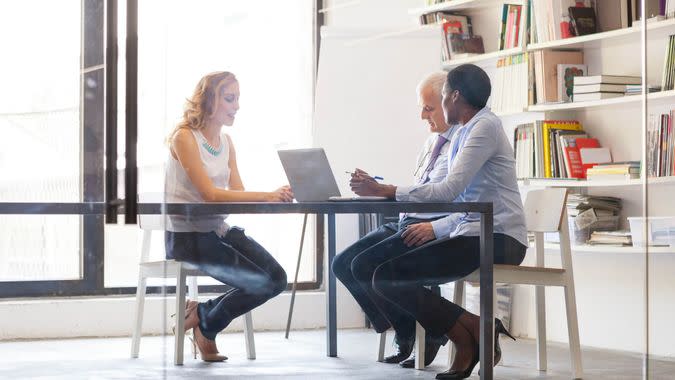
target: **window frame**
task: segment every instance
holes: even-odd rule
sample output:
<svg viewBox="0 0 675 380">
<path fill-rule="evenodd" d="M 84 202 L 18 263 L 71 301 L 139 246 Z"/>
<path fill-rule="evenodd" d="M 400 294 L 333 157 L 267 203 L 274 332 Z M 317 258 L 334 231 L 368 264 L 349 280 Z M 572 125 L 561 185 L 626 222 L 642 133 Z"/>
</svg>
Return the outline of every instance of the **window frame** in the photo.
<svg viewBox="0 0 675 380">
<path fill-rule="evenodd" d="M 117 104 L 115 80 L 106 81 L 106 75 L 115 78 L 117 74 L 117 56 L 116 47 L 106 50 L 106 42 L 116 41 L 116 27 L 109 25 L 106 33 L 106 16 L 116 18 L 116 12 L 105 13 L 117 7 L 117 0 L 81 0 L 81 26 L 81 43 L 80 110 L 81 115 L 80 132 L 82 140 L 80 156 L 82 170 L 80 179 L 83 202 L 73 203 L 38 202 L 0 202 L 0 215 L 81 215 L 80 244 L 80 262 L 82 278 L 77 280 L 13 281 L 0 282 L 0 298 L 93 296 L 110 295 L 130 295 L 136 293 L 136 287 L 105 287 L 104 280 L 105 259 L 104 238 L 106 222 L 116 223 L 117 215 L 124 200 L 116 199 L 116 170 L 107 170 L 116 160 L 116 114 Z M 296 290 L 319 290 L 323 288 L 324 268 L 324 221 L 322 215 L 316 218 L 316 240 L 315 281 L 301 282 L 297 284 Z M 314 37 L 315 55 L 311 80 L 316 83 L 320 37 L 320 29 L 324 24 L 324 16 L 320 11 L 323 7 L 323 0 L 315 0 Z M 175 294 L 176 286 L 147 286 L 146 294 Z M 225 285 L 203 285 L 198 288 L 203 293 L 222 293 L 230 288 Z M 92 80 L 105 86 L 87 87 L 87 97 L 81 96 L 84 84 Z M 98 152 L 94 155 L 88 154 L 84 160 L 84 152 Z M 106 151 L 115 153 L 106 157 Z M 110 149 L 111 141 L 115 149 Z M 106 129 L 106 123 L 112 127 Z M 288 291 L 292 284 L 287 284 Z M 106 60 L 112 64 L 105 65 Z M 135 69 L 137 75 L 138 65 Z"/>
</svg>

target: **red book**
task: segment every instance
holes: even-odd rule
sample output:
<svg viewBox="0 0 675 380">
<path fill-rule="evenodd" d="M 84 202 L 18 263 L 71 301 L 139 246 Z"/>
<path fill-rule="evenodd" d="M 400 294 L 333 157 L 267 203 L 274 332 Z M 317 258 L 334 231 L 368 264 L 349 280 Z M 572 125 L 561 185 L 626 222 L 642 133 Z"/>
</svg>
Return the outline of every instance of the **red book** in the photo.
<svg viewBox="0 0 675 380">
<path fill-rule="evenodd" d="M 585 148 L 599 148 L 600 146 L 599 141 L 594 138 L 576 138 L 576 145 L 578 150 Z M 583 176 L 582 178 L 586 178 L 586 171 L 587 169 L 596 165 L 596 163 L 590 163 L 586 164 L 582 162 L 582 166 Z"/>
<path fill-rule="evenodd" d="M 568 137 L 564 135 L 560 137 L 562 141 L 563 150 L 563 154 L 565 155 L 564 161 L 568 177 L 571 178 L 585 178 L 585 171 L 582 166 L 582 163 L 580 154 L 579 149 L 576 144 L 576 138 L 572 136 Z"/>
</svg>

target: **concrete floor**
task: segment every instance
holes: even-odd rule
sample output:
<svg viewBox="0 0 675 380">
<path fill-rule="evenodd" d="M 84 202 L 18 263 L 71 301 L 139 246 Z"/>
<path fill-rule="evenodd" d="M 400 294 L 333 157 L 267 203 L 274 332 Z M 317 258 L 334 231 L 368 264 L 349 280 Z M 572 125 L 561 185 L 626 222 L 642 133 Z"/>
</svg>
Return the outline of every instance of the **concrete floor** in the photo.
<svg viewBox="0 0 675 380">
<path fill-rule="evenodd" d="M 225 363 L 206 363 L 190 358 L 189 345 L 186 345 L 185 366 L 175 367 L 172 363 L 173 337 L 146 337 L 142 339 L 140 359 L 129 359 L 130 338 L 75 339 L 14 342 L 0 342 L 0 379 L 244 379 L 433 379 L 436 373 L 446 369 L 447 348 L 442 349 L 434 363 L 424 371 L 400 368 L 396 365 L 376 363 L 376 334 L 366 330 L 340 330 L 338 334 L 339 359 L 325 357 L 325 331 L 292 331 L 289 341 L 283 338 L 283 332 L 260 332 L 255 334 L 256 340 L 257 359 L 253 361 L 246 360 L 243 334 L 221 334 L 217 340 L 221 351 L 231 358 Z M 549 344 L 549 372 L 541 373 L 536 370 L 535 346 L 533 341 L 521 339 L 517 342 L 502 340 L 504 354 L 503 361 L 495 370 L 495 379 L 570 379 L 569 358 L 566 347 L 558 344 Z M 610 380 L 642 379 L 642 361 L 639 355 L 605 350 L 583 349 L 585 379 Z M 652 362 L 651 379 L 675 379 L 675 361 L 657 360 Z M 470 379 L 478 379 L 477 369 Z"/>
</svg>

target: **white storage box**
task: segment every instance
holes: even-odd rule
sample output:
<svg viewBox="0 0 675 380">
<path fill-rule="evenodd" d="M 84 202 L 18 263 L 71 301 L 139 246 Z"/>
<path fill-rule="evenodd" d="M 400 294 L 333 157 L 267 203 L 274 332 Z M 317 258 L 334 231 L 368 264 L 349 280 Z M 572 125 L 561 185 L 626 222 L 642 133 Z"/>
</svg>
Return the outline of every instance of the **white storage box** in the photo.
<svg viewBox="0 0 675 380">
<path fill-rule="evenodd" d="M 651 217 L 647 218 L 641 217 L 628 217 L 633 246 L 645 246 L 644 227 L 645 219 L 648 219 L 647 233 L 648 235 L 647 244 L 652 245 L 666 245 L 675 246 L 675 217 Z"/>
</svg>

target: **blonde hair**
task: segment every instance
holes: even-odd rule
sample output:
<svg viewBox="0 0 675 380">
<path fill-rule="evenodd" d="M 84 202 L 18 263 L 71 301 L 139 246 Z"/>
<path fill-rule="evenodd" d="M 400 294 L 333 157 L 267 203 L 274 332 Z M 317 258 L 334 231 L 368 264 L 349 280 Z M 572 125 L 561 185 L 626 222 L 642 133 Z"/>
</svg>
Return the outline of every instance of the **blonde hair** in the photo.
<svg viewBox="0 0 675 380">
<path fill-rule="evenodd" d="M 237 80 L 233 73 L 225 71 L 219 71 L 210 73 L 201 78 L 196 87 L 192 96 L 186 100 L 185 108 L 183 114 L 182 119 L 171 132 L 167 138 L 167 143 L 170 143 L 177 132 L 181 129 L 186 128 L 198 130 L 204 128 L 206 119 L 214 115 L 216 110 L 215 106 L 218 98 L 222 92 L 223 88 Z"/>
</svg>

